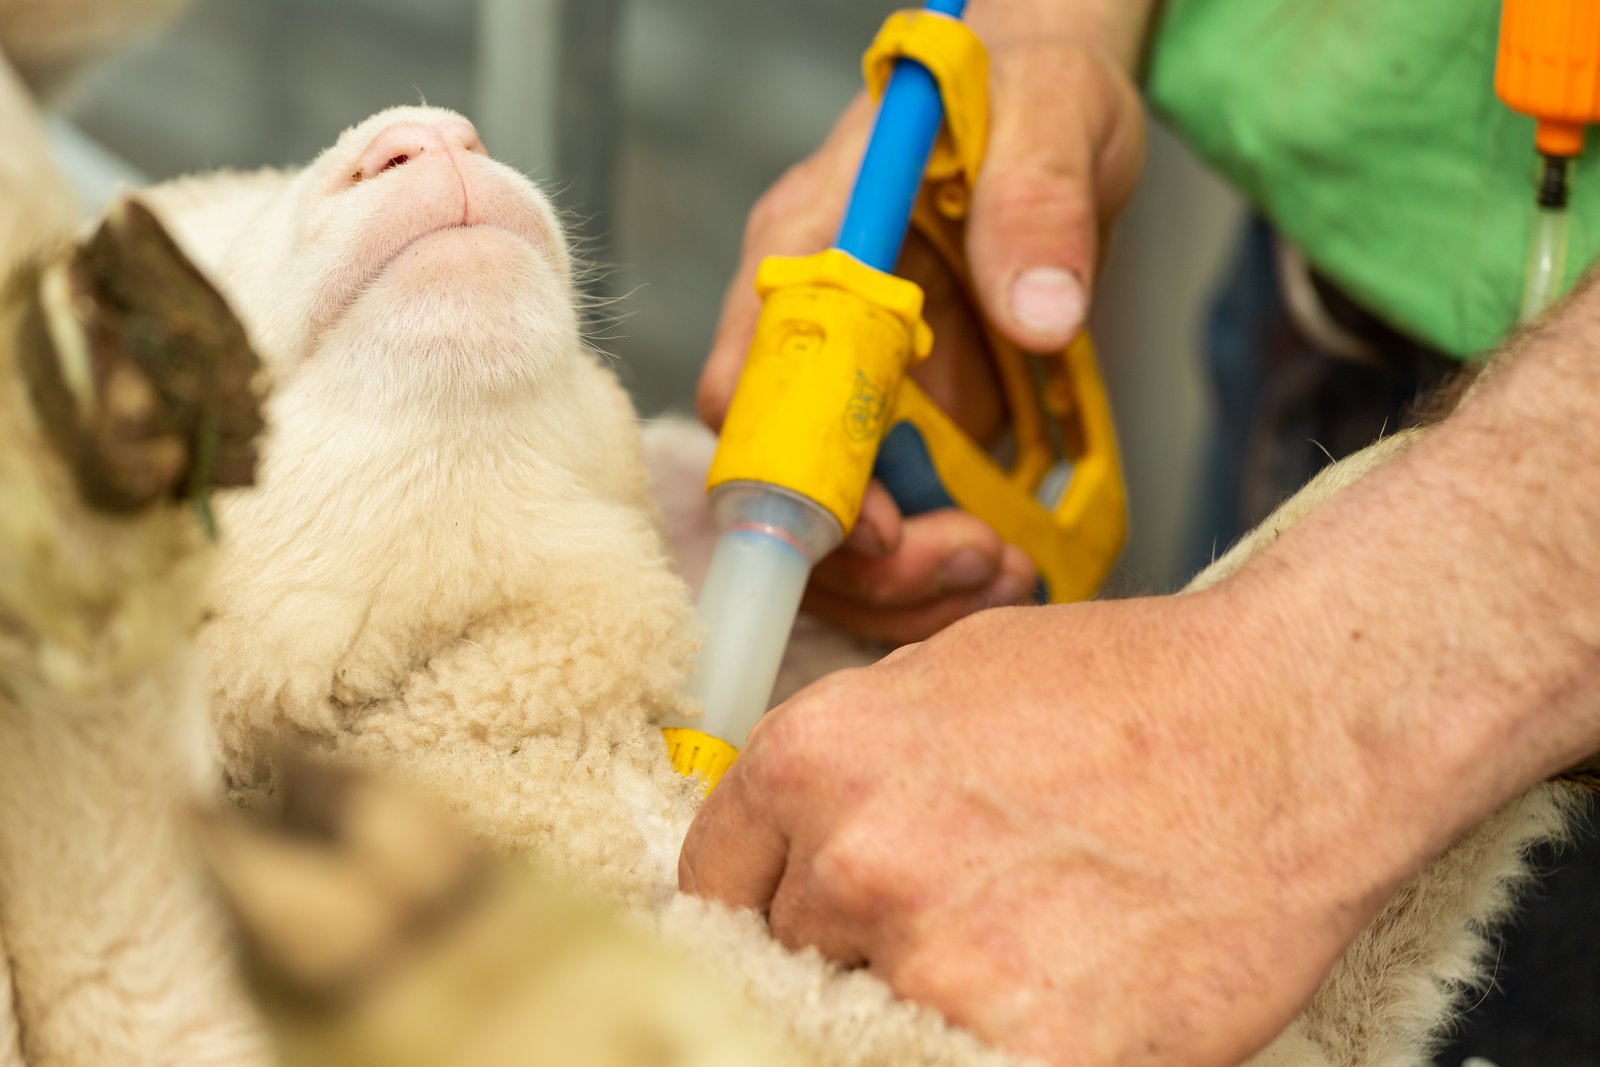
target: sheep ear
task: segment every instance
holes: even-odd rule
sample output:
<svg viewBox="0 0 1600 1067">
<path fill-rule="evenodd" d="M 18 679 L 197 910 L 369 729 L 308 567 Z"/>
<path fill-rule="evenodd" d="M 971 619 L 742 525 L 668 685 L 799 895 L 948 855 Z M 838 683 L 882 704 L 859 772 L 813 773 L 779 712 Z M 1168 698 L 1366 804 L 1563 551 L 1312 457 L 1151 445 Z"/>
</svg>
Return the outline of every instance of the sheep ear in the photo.
<svg viewBox="0 0 1600 1067">
<path fill-rule="evenodd" d="M 259 390 L 260 362 L 227 302 L 188 259 L 145 205 L 132 198 L 115 203 L 96 232 L 23 279 L 18 355 L 33 402 L 51 444 L 67 462 L 86 502 L 97 510 L 128 514 L 165 499 L 190 499 L 202 507 L 211 488 L 247 485 L 253 481 L 257 455 L 254 441 L 264 427 Z"/>
</svg>

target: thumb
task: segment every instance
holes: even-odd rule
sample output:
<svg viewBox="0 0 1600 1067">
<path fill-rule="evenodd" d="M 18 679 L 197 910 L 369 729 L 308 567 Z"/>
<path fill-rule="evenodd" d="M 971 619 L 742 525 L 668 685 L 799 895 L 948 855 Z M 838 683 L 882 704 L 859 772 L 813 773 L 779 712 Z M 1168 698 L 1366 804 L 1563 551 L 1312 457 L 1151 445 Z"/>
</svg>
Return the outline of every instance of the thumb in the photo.
<svg viewBox="0 0 1600 1067">
<path fill-rule="evenodd" d="M 988 317 L 1012 342 L 1032 351 L 1059 351 L 1079 332 L 1086 316 L 1105 222 L 1130 194 L 1142 159 L 1143 122 L 1137 97 L 1127 79 L 1090 54 L 1075 48 L 1010 48 L 995 62 L 990 149 L 973 198 L 967 248 L 978 295 Z"/>
</svg>

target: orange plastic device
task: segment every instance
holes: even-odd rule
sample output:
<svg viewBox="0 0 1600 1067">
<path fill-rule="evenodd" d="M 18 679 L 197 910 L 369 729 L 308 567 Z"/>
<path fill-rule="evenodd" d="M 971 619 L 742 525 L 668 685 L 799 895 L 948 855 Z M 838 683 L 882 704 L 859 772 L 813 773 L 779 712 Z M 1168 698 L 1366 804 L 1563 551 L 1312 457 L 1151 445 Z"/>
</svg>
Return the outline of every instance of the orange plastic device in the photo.
<svg viewBox="0 0 1600 1067">
<path fill-rule="evenodd" d="M 1600 0 L 1502 0 L 1495 89 L 1505 105 L 1536 120 L 1536 146 L 1545 156 L 1572 157 L 1582 152 L 1586 124 L 1600 122 Z"/>
</svg>

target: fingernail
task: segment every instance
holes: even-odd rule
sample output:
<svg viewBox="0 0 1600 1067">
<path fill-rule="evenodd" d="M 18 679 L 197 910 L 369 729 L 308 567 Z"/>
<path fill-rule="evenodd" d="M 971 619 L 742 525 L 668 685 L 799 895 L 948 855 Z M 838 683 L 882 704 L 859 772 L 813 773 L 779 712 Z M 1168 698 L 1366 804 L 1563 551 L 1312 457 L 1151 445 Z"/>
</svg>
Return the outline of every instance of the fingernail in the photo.
<svg viewBox="0 0 1600 1067">
<path fill-rule="evenodd" d="M 998 578 L 977 600 L 977 607 L 981 609 L 1022 604 L 1033 602 L 1035 586 L 1009 573 Z"/>
<path fill-rule="evenodd" d="M 1050 334 L 1071 333 L 1082 324 L 1086 307 L 1086 298 L 1083 284 L 1070 272 L 1060 267 L 1036 267 L 1022 272 L 1013 283 L 1010 294 L 1011 312 L 1018 322 L 1030 330 Z"/>
<path fill-rule="evenodd" d="M 886 555 L 886 547 L 875 528 L 870 523 L 859 521 L 848 537 L 846 544 L 849 549 L 855 553 L 876 558 L 880 558 Z"/>
<path fill-rule="evenodd" d="M 979 587 L 992 580 L 997 570 L 997 560 L 970 547 L 958 551 L 943 564 L 937 576 L 941 591 L 961 591 Z"/>
</svg>

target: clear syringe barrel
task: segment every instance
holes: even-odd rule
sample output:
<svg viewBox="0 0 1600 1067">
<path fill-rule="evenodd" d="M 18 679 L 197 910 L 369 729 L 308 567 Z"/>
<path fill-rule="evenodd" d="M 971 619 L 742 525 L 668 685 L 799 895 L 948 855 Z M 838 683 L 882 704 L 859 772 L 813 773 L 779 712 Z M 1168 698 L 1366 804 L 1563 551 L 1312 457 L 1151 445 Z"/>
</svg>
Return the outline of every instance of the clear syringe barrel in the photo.
<svg viewBox="0 0 1600 1067">
<path fill-rule="evenodd" d="M 697 606 L 706 636 L 689 691 L 703 703 L 704 717 L 697 728 L 737 747 L 766 710 L 812 565 L 840 543 L 844 534 L 835 518 L 825 509 L 805 497 L 774 486 L 753 482 L 728 482 L 712 493 L 712 509 L 719 535 Z"/>
</svg>

